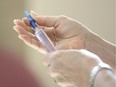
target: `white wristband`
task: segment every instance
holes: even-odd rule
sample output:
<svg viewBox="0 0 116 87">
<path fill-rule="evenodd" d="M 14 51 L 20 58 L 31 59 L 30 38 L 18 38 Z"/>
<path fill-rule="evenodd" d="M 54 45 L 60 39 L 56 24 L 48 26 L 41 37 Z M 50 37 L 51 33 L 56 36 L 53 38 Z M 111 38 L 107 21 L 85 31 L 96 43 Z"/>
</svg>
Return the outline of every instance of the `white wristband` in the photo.
<svg viewBox="0 0 116 87">
<path fill-rule="evenodd" d="M 94 82 L 97 75 L 101 70 L 106 69 L 112 71 L 112 69 L 109 65 L 104 63 L 100 63 L 97 67 L 96 65 L 91 72 L 90 76 L 89 81 L 88 87 L 94 87 Z"/>
</svg>

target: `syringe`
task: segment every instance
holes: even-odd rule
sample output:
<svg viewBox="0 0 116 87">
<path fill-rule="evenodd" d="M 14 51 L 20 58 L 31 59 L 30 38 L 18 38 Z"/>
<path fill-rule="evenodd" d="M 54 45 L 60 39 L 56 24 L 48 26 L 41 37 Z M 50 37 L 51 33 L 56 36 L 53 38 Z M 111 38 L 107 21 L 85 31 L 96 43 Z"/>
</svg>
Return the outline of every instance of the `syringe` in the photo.
<svg viewBox="0 0 116 87">
<path fill-rule="evenodd" d="M 35 31 L 35 35 L 37 38 L 41 43 L 47 52 L 51 52 L 56 51 L 56 50 L 53 44 L 47 35 L 44 31 L 44 30 L 39 28 L 36 23 L 35 21 L 27 11 L 24 11 L 25 16 L 27 17 L 30 22 L 30 24 Z"/>
</svg>

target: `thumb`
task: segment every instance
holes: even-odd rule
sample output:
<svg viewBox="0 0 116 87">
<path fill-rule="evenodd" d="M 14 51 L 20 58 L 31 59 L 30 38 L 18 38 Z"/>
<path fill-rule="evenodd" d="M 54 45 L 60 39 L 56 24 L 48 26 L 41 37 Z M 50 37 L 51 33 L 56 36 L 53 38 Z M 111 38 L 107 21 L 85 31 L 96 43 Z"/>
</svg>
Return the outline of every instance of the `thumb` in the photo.
<svg viewBox="0 0 116 87">
<path fill-rule="evenodd" d="M 35 12 L 31 10 L 31 13 L 30 13 L 33 19 L 36 21 L 38 25 L 42 25 L 41 21 L 38 14 Z"/>
<path fill-rule="evenodd" d="M 31 16 L 36 17 L 38 16 L 38 14 L 32 10 L 31 11 Z"/>
<path fill-rule="evenodd" d="M 59 22 L 62 17 L 63 16 L 40 16 L 36 13 L 33 11 L 31 11 L 31 15 L 37 23 L 37 24 L 41 26 L 52 27 L 56 27 L 54 28 L 58 27 L 58 26 L 60 22 Z"/>
</svg>

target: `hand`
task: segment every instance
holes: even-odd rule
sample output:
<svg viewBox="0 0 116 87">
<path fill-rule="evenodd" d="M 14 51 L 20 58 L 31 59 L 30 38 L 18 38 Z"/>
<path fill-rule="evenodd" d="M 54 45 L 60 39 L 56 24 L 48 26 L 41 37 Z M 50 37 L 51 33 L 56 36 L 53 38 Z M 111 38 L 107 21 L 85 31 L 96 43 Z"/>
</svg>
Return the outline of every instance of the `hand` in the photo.
<svg viewBox="0 0 116 87">
<path fill-rule="evenodd" d="M 90 73 L 93 68 L 94 67 L 100 63 L 102 62 L 99 57 L 94 54 L 89 52 L 90 51 L 82 50 L 60 50 L 62 51 L 58 51 L 51 53 L 47 54 L 45 57 L 45 59 L 44 64 L 48 66 L 50 73 L 51 76 L 55 79 L 57 84 L 63 87 L 87 87 L 88 83 L 88 78 L 89 80 Z"/>
<path fill-rule="evenodd" d="M 87 40 L 87 36 L 90 32 L 91 33 L 88 29 L 77 21 L 74 20 L 65 16 L 53 16 L 49 17 L 39 16 L 35 13 L 32 11 L 31 10 L 31 15 L 35 20 L 39 26 L 40 27 L 44 29 L 44 30 L 50 38 L 58 50 L 59 49 L 84 49 L 85 47 L 85 45 Z M 18 19 L 14 21 L 16 25 L 14 28 L 19 34 L 19 38 L 21 39 L 27 44 L 33 48 L 35 48 L 39 49 L 39 52 L 41 48 L 43 49 L 40 43 L 37 39 L 34 34 L 34 31 L 31 29 L 29 21 L 27 19 L 23 19 L 23 21 L 22 21 Z"/>
</svg>

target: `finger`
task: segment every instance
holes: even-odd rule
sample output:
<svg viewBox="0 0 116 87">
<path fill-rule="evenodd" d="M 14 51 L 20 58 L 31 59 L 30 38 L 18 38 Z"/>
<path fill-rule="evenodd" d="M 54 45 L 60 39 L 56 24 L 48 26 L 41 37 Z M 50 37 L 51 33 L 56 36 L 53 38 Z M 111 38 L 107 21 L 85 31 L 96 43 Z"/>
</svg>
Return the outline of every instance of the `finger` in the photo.
<svg viewBox="0 0 116 87">
<path fill-rule="evenodd" d="M 15 24 L 20 26 L 24 28 L 25 30 L 34 34 L 34 30 L 32 29 L 30 28 L 32 27 L 27 26 L 24 22 L 18 19 L 14 20 L 14 22 Z"/>
<path fill-rule="evenodd" d="M 26 25 L 31 27 L 30 23 L 28 19 L 24 17 L 22 20 Z"/>
<path fill-rule="evenodd" d="M 63 20 L 67 19 L 67 17 L 63 16 L 39 16 L 34 13 L 36 12 L 31 11 L 31 15 L 39 25 L 50 27 L 56 27 L 54 28 L 58 27 L 58 26 L 61 22 Z M 61 19 L 62 20 L 60 20 L 60 19 Z"/>
<path fill-rule="evenodd" d="M 44 51 L 43 48 L 40 42 L 32 38 L 31 38 L 28 36 L 24 34 L 20 34 L 18 37 L 22 40 L 24 41 L 24 43 L 33 48 L 39 50 L 41 53 L 45 53 L 45 49 Z"/>
<path fill-rule="evenodd" d="M 33 34 L 29 32 L 24 29 L 22 29 L 24 28 L 18 25 L 16 26 L 14 26 L 14 30 L 20 34 L 24 34 L 30 37 L 31 38 L 35 39 L 36 40 L 38 39 L 36 38 L 34 34 L 33 36 Z"/>
<path fill-rule="evenodd" d="M 48 25 L 46 25 L 41 22 L 44 20 L 44 17 L 40 18 L 39 22 L 38 19 L 39 15 L 33 11 L 31 9 L 31 15 L 35 20 L 36 22 L 42 26 L 46 26 Z M 26 18 L 21 19 L 24 21 L 26 25 L 30 26 L 30 23 L 28 19 Z M 48 27 L 52 27 L 50 26 L 48 26 Z M 40 20 L 42 19 L 42 21 Z M 37 18 L 36 19 L 36 17 L 37 17 Z M 47 20 L 47 17 L 46 18 Z"/>
<path fill-rule="evenodd" d="M 30 24 L 29 20 L 27 18 L 23 18 L 22 20 L 27 26 L 32 27 Z M 41 29 L 43 29 L 45 26 L 36 25 Z"/>
<path fill-rule="evenodd" d="M 22 29 L 24 28 L 18 25 L 16 26 L 14 26 L 14 30 L 20 34 L 25 34 L 29 36 L 31 38 L 32 38 L 36 40 L 38 40 L 36 36 L 33 34 L 29 32 L 24 29 Z M 56 39 L 55 38 L 55 34 L 54 36 L 53 31 L 50 27 L 48 30 L 47 26 L 45 29 L 44 27 L 44 30 L 53 43 L 55 46 Z"/>
<path fill-rule="evenodd" d="M 33 47 L 35 48 L 35 47 L 38 47 L 38 48 L 40 47 L 39 41 L 36 40 L 34 39 L 29 37 L 28 35 L 25 35 L 25 34 L 21 34 L 18 37 L 22 40 L 28 45 L 32 47 L 33 46 Z M 36 46 L 34 47 L 34 46 Z"/>
<path fill-rule="evenodd" d="M 66 82 L 67 77 L 66 79 L 63 75 L 59 74 L 54 77 L 55 81 L 58 85 L 63 86 L 65 82 L 66 85 L 67 81 Z M 67 85 L 67 87 L 68 87 L 68 86 Z"/>
<path fill-rule="evenodd" d="M 22 21 L 18 19 L 15 19 L 14 22 L 14 24 L 24 27 L 24 29 L 28 29 L 27 28 L 24 24 L 23 22 L 22 24 Z"/>
<path fill-rule="evenodd" d="M 31 39 L 33 39 L 28 36 L 29 35 L 23 34 L 19 34 L 18 38 L 19 37 L 22 41 L 23 39 L 24 43 L 30 46 L 31 46 L 31 42 L 32 44 Z"/>
</svg>

